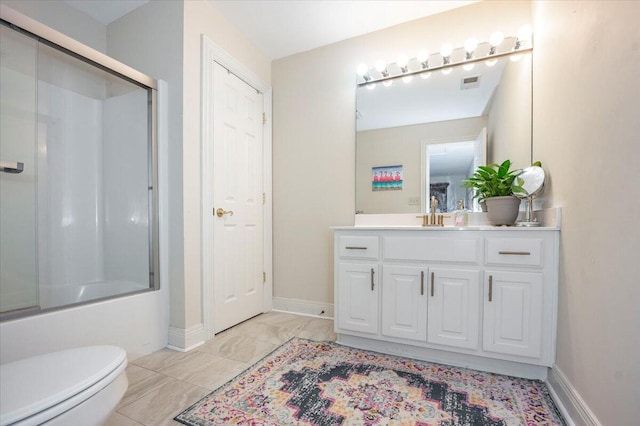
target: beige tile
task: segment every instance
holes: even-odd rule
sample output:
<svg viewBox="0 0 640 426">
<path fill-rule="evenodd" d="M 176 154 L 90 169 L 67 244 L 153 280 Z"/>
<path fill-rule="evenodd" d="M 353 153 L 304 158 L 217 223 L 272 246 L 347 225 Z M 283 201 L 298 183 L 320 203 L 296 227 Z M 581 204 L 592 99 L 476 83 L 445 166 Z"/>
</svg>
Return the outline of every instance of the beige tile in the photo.
<svg viewBox="0 0 640 426">
<path fill-rule="evenodd" d="M 222 358 L 220 360 L 212 364 L 208 365 L 186 377 L 183 380 L 190 383 L 210 390 L 214 390 L 229 381 L 248 368 L 249 368 L 250 364 L 242 363 L 228 359 Z"/>
<path fill-rule="evenodd" d="M 180 357 L 186 354 L 166 348 L 146 356 L 138 358 L 129 363 L 136 365 L 152 370 L 156 370 L 171 365 L 180 359 Z"/>
<path fill-rule="evenodd" d="M 116 412 L 111 415 L 107 420 L 103 426 L 137 426 L 141 425 L 141 424 L 121 414 Z"/>
<path fill-rule="evenodd" d="M 308 322 L 301 330 L 296 333 L 298 337 L 319 341 L 335 341 L 337 337 L 334 331 L 334 323 L 332 320 L 318 319 L 314 319 Z"/>
<path fill-rule="evenodd" d="M 253 321 L 268 324 L 289 329 L 298 329 L 300 328 L 313 319 L 314 318 L 282 312 L 272 312 L 274 311 L 257 316 L 250 321 Z"/>
<path fill-rule="evenodd" d="M 126 393 L 120 402 L 117 409 L 125 406 L 140 398 L 145 394 L 153 390 L 171 379 L 165 375 L 131 364 L 129 364 L 126 370 L 129 383 Z"/>
<path fill-rule="evenodd" d="M 237 326 L 227 331 L 228 334 L 239 335 L 260 341 L 277 345 L 279 345 L 285 342 L 295 335 L 290 329 L 285 328 L 259 322 L 255 321 L 248 321 Z"/>
<path fill-rule="evenodd" d="M 278 347 L 278 345 L 261 341 L 240 335 L 236 335 L 227 333 L 223 333 L 216 336 L 204 345 L 198 348 L 199 351 L 210 353 L 229 359 L 244 363 L 252 364 L 258 361 Z"/>
<path fill-rule="evenodd" d="M 207 366 L 212 364 L 224 358 L 209 353 L 198 351 L 193 351 L 184 354 L 180 358 L 175 360 L 171 364 L 157 370 L 160 373 L 182 380 L 195 374 L 196 374 Z"/>
<path fill-rule="evenodd" d="M 152 426 L 156 426 L 164 422 L 169 424 L 173 423 L 171 419 L 210 392 L 209 390 L 195 385 L 178 380 L 171 379 L 126 407 L 120 409 L 119 413 L 142 424 Z"/>
</svg>

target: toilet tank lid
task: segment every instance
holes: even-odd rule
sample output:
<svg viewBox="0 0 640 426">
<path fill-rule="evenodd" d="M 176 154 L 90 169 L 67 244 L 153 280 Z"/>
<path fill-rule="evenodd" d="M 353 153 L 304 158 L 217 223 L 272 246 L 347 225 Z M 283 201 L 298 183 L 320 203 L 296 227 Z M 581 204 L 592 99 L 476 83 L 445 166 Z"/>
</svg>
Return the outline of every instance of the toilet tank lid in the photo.
<svg viewBox="0 0 640 426">
<path fill-rule="evenodd" d="M 126 361 L 126 352 L 121 348 L 107 345 L 76 348 L 41 355 L 0 365 L 0 424 L 9 424 L 40 412 L 56 405 L 65 400 L 70 398 L 102 380 Z"/>
</svg>

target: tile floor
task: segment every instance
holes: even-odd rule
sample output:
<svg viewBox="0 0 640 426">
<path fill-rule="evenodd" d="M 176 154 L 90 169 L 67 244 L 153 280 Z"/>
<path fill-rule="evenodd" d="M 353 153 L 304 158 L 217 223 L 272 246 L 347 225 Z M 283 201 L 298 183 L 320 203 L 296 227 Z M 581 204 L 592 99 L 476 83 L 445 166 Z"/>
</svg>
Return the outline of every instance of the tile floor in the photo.
<svg viewBox="0 0 640 426">
<path fill-rule="evenodd" d="M 105 426 L 153 425 L 153 426 L 179 424 L 172 420 L 175 416 L 210 392 L 234 377 L 292 337 L 300 337 L 315 340 L 337 340 L 333 328 L 333 321 L 277 312 L 270 312 L 251 319 L 219 334 L 211 341 L 187 353 L 164 349 L 144 357 L 131 361 L 127 368 L 129 386 L 127 391 L 115 412 L 107 422 Z"/>
</svg>

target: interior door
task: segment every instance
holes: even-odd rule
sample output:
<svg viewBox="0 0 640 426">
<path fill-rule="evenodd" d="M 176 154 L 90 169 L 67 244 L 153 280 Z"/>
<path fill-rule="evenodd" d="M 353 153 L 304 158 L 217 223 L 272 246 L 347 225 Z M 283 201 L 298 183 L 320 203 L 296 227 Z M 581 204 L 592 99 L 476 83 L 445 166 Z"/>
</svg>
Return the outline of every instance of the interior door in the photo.
<svg viewBox="0 0 640 426">
<path fill-rule="evenodd" d="M 214 67 L 213 162 L 213 226 L 214 332 L 222 331 L 262 312 L 263 308 L 263 231 L 263 143 L 262 129 L 263 123 L 262 94 L 216 63 Z"/>
<path fill-rule="evenodd" d="M 38 309 L 36 198 L 37 169 L 36 164 L 36 139 L 37 117 L 36 111 L 37 75 L 37 41 L 0 24 L 0 123 L 0 313 L 29 308 Z"/>
</svg>

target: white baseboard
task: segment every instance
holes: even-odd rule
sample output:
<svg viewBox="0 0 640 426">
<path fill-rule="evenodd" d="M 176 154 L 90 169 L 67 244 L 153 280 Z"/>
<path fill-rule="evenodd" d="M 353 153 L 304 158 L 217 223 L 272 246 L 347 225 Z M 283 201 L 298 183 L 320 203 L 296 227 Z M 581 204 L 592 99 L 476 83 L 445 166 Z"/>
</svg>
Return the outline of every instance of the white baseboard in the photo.
<svg viewBox="0 0 640 426">
<path fill-rule="evenodd" d="M 204 334 L 204 328 L 203 324 L 198 324 L 187 329 L 184 329 L 170 326 L 168 336 L 168 348 L 174 350 L 182 352 L 187 352 L 205 343 Z"/>
<path fill-rule="evenodd" d="M 600 422 L 577 391 L 556 364 L 550 369 L 547 381 L 547 385 L 554 401 L 563 415 L 569 426 L 601 426 Z"/>
<path fill-rule="evenodd" d="M 277 311 L 294 313 L 308 316 L 333 319 L 334 315 L 334 308 L 333 304 L 310 301 L 289 298 L 273 297 L 273 310 Z"/>
</svg>

